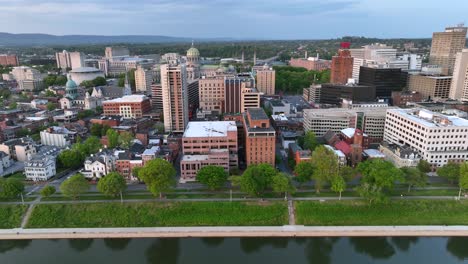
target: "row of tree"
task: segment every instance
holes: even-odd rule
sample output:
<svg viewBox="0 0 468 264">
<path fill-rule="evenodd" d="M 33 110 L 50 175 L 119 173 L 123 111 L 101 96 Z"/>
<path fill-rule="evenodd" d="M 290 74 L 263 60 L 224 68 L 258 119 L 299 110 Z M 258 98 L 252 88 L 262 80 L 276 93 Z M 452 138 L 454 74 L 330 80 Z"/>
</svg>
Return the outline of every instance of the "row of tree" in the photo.
<svg viewBox="0 0 468 264">
<path fill-rule="evenodd" d="M 286 66 L 275 66 L 274 68 L 276 71 L 276 82 L 275 80 L 276 91 L 281 91 L 287 94 L 302 94 L 303 88 L 307 88 L 314 83 L 318 84 L 330 82 L 330 70 L 318 71 L 309 71 L 305 68 Z"/>
</svg>

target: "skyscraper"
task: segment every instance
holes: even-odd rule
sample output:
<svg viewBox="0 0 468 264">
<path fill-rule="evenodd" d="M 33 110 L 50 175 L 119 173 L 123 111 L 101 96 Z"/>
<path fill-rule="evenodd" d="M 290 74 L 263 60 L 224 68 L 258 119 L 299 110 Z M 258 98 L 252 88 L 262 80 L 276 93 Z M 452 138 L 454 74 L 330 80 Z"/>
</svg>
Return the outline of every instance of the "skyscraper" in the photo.
<svg viewBox="0 0 468 264">
<path fill-rule="evenodd" d="M 165 131 L 169 131 L 183 133 L 188 122 L 188 99 L 187 82 L 186 69 L 185 65 L 171 65 L 165 64 L 161 66 L 161 80 L 163 100 L 163 110 Z"/>
<path fill-rule="evenodd" d="M 464 49 L 463 51 L 458 53 L 456 57 L 456 60 L 454 68 L 452 84 L 450 91 L 450 98 L 457 100 L 468 101 L 468 49 Z"/>
<path fill-rule="evenodd" d="M 330 82 L 333 84 L 346 84 L 349 78 L 352 78 L 353 70 L 353 58 L 351 57 L 351 53 L 349 49 L 351 44 L 347 42 L 343 42 L 337 56 L 333 56 L 332 60 L 331 69 L 331 77 Z"/>
<path fill-rule="evenodd" d="M 433 33 L 432 44 L 430 54 L 430 64 L 438 65 L 442 67 L 442 73 L 446 75 L 452 75 L 454 67 L 457 53 L 462 51 L 465 47 L 466 42 L 467 28 L 462 24 L 455 27 L 450 27 L 446 28 L 444 32 L 437 32 Z"/>
<path fill-rule="evenodd" d="M 148 94 L 152 93 L 151 92 L 151 86 L 153 79 L 153 71 L 149 69 L 146 69 L 141 66 L 137 66 L 137 69 L 134 74 L 135 74 L 135 81 L 136 91 L 138 92 L 142 92 Z"/>
<path fill-rule="evenodd" d="M 275 87 L 276 73 L 274 69 L 269 67 L 265 64 L 262 69 L 257 71 L 256 73 L 257 79 L 257 87 L 258 91 L 263 93 L 267 95 L 274 95 L 275 93 Z"/>
<path fill-rule="evenodd" d="M 83 67 L 85 66 L 84 59 L 84 54 L 80 52 L 69 52 L 65 50 L 62 52 L 57 52 L 56 55 L 57 68 L 61 68 L 64 70 L 68 68 L 74 69 L 77 68 Z"/>
</svg>

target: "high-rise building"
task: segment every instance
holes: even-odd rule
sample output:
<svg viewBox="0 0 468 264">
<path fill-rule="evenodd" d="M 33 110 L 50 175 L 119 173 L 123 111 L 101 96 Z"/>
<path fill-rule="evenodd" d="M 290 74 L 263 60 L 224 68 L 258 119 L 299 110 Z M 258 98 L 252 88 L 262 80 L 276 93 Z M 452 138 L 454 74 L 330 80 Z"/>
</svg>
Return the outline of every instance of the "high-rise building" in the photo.
<svg viewBox="0 0 468 264">
<path fill-rule="evenodd" d="M 392 91 L 401 91 L 407 84 L 407 74 L 398 68 L 382 68 L 360 67 L 359 82 L 360 85 L 370 86 L 375 87 L 376 95 L 378 97 L 391 97 Z"/>
<path fill-rule="evenodd" d="M 13 54 L 0 54 L 0 65 L 5 66 L 19 66 L 19 60 L 17 55 Z"/>
<path fill-rule="evenodd" d="M 151 92 L 151 85 L 153 81 L 153 71 L 149 69 L 145 69 L 145 68 L 141 66 L 137 66 L 137 68 L 134 74 L 135 74 L 135 83 L 136 91 L 138 92 L 142 92 L 148 94 L 152 93 Z"/>
<path fill-rule="evenodd" d="M 64 70 L 68 68 L 70 69 L 74 69 L 78 68 L 85 67 L 85 60 L 84 62 L 85 57 L 83 53 L 79 52 L 69 52 L 65 50 L 61 51 L 63 52 L 58 52 L 56 53 L 56 57 L 57 67 L 62 69 Z"/>
<path fill-rule="evenodd" d="M 163 107 L 165 131 L 183 133 L 187 125 L 189 119 L 188 112 L 188 94 L 186 70 L 185 65 L 171 65 L 165 64 L 161 66 L 161 80 L 163 100 Z"/>
<path fill-rule="evenodd" d="M 274 128 L 271 125 L 268 117 L 262 108 L 249 108 L 243 115 L 243 124 L 245 132 L 245 151 L 246 165 L 266 163 L 275 166 L 275 141 L 276 137 Z"/>
<path fill-rule="evenodd" d="M 468 133 L 468 120 L 453 116 L 447 116 L 424 109 L 389 109 L 386 116 L 384 139 L 387 142 L 396 144 L 400 146 L 408 146 L 419 153 L 423 159 L 435 166 L 442 166 L 446 164 L 450 161 L 457 162 L 463 162 L 468 160 L 468 141 L 466 136 Z"/>
<path fill-rule="evenodd" d="M 256 71 L 257 80 L 256 85 L 257 83 L 257 90 L 267 95 L 274 95 L 275 93 L 275 87 L 276 73 L 274 69 L 265 64 L 261 70 Z"/>
<path fill-rule="evenodd" d="M 320 101 L 320 97 L 322 85 L 316 85 L 312 84 L 311 86 L 307 88 L 303 88 L 303 98 L 308 102 L 319 103 Z"/>
<path fill-rule="evenodd" d="M 219 113 L 224 113 L 225 84 L 224 76 L 207 77 L 203 76 L 199 81 L 199 91 L 200 109 L 204 110 L 215 111 Z"/>
<path fill-rule="evenodd" d="M 416 74 L 410 74 L 409 79 L 408 85 L 408 89 L 411 91 L 420 93 L 422 98 L 425 100 L 428 99 L 446 99 L 449 97 L 452 80 L 452 76 L 439 76 Z"/>
<path fill-rule="evenodd" d="M 340 105 L 343 99 L 351 100 L 357 102 L 371 102 L 376 100 L 375 91 L 375 87 L 371 86 L 367 86 L 354 84 L 322 84 L 321 87 L 319 99 L 318 103 L 325 104 Z"/>
<path fill-rule="evenodd" d="M 199 94 L 199 80 L 197 79 L 190 79 L 192 80 L 188 80 L 187 90 L 188 94 L 188 99 L 189 115 L 189 119 L 191 119 L 196 112 L 200 105 Z"/>
<path fill-rule="evenodd" d="M 243 113 L 243 92 L 246 93 L 254 89 L 254 80 L 251 75 L 246 74 L 244 75 L 239 75 L 232 77 L 225 77 L 225 88 L 224 109 L 225 113 Z"/>
<path fill-rule="evenodd" d="M 367 107 L 363 108 L 355 108 L 351 109 L 345 108 L 319 109 L 308 109 L 304 110 L 304 131 L 313 131 L 318 136 L 323 137 L 329 130 L 337 133 L 346 128 L 354 128 L 359 129 L 369 136 L 369 140 L 373 142 L 379 142 L 383 139 L 386 111 L 392 107 Z"/>
<path fill-rule="evenodd" d="M 338 56 L 333 56 L 332 60 L 331 69 L 331 75 L 330 82 L 333 84 L 346 84 L 351 77 L 352 79 L 353 65 L 353 58 L 351 57 L 351 53 L 349 49 L 350 47 L 350 43 L 345 42 L 341 44 L 341 48 L 338 52 Z"/>
<path fill-rule="evenodd" d="M 195 181 L 197 172 L 202 168 L 209 165 L 222 166 L 227 173 L 231 169 L 238 167 L 238 138 L 236 121 L 215 121 L 213 122 L 189 122 L 186 130 L 183 135 L 182 142 L 182 149 L 183 155 L 180 166 L 181 170 L 181 182 Z"/>
<path fill-rule="evenodd" d="M 456 59 L 453 75 L 452 85 L 450 92 L 450 98 L 455 100 L 459 100 L 467 102 L 468 100 L 468 49 L 464 49 L 463 51 L 458 53 Z"/>
<path fill-rule="evenodd" d="M 163 112 L 163 106 L 162 85 L 160 84 L 155 84 L 151 85 L 151 101 L 152 107 L 155 111 L 162 112 Z"/>
<path fill-rule="evenodd" d="M 115 57 L 123 57 L 131 55 L 127 47 L 106 47 L 105 52 L 105 58 L 110 59 L 114 58 Z"/>
<path fill-rule="evenodd" d="M 442 67 L 442 73 L 446 75 L 452 75 L 454 67 L 457 53 L 462 51 L 465 47 L 466 42 L 467 28 L 462 25 L 459 25 L 455 27 L 450 27 L 446 28 L 444 32 L 437 32 L 433 33 L 432 44 L 430 54 L 430 64 L 438 65 Z"/>
</svg>

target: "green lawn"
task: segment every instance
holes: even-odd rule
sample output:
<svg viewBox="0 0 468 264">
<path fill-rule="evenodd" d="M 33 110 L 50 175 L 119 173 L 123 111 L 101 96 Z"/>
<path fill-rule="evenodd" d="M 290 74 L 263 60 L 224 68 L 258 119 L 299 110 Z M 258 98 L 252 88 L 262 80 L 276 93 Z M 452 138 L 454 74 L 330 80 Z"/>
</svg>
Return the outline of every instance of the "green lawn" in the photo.
<svg viewBox="0 0 468 264">
<path fill-rule="evenodd" d="M 26 178 L 26 177 L 23 172 L 18 172 L 8 175 L 6 175 L 5 178 L 9 178 L 21 180 L 25 180 Z"/>
<path fill-rule="evenodd" d="M 0 229 L 7 229 L 20 227 L 23 214 L 24 214 L 27 207 L 28 206 L 16 205 L 0 205 Z"/>
<path fill-rule="evenodd" d="M 468 225 L 468 201 L 461 201 L 419 200 L 397 201 L 394 200 L 386 204 L 378 204 L 370 205 L 363 201 L 329 201 L 325 202 L 303 201 L 299 201 L 295 203 L 297 224 L 316 226 L 333 226 L 348 225 L 352 226 L 367 225 Z"/>
<path fill-rule="evenodd" d="M 237 202 L 207 202 L 149 203 L 130 203 L 126 204 L 114 203 L 82 204 L 40 204 L 35 207 L 28 224 L 28 228 L 62 228 L 85 227 L 140 227 L 163 226 L 250 226 L 276 226 L 288 223 L 287 205 L 283 202 L 263 202 L 259 203 Z"/>
</svg>

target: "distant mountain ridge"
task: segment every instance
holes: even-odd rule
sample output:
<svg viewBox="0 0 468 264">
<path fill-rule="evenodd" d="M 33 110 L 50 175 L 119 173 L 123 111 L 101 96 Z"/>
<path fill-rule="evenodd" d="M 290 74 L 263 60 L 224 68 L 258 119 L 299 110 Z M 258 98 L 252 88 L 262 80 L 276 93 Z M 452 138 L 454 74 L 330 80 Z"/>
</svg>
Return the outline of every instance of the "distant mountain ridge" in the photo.
<svg viewBox="0 0 468 264">
<path fill-rule="evenodd" d="M 0 32 L 0 46 L 27 46 L 40 45 L 44 46 L 61 45 L 72 45 L 95 44 L 104 44 L 127 43 L 135 44 L 140 43 L 158 43 L 181 42 L 189 42 L 193 39 L 184 37 L 177 37 L 153 35 L 126 35 L 114 36 L 92 35 L 65 35 L 61 36 L 46 34 L 38 34 L 34 33 L 28 34 L 15 34 Z M 211 39 L 194 39 L 198 41 L 217 41 L 230 40 L 227 38 Z"/>
</svg>

